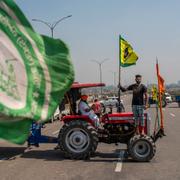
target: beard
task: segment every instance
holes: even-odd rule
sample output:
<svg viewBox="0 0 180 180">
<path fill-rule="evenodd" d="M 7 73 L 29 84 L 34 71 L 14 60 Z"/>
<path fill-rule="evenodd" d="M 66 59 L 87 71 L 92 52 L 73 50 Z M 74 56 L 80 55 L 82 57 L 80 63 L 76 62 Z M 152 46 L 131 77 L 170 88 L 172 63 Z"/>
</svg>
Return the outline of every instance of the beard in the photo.
<svg viewBox="0 0 180 180">
<path fill-rule="evenodd" d="M 137 81 L 135 82 L 139 85 L 141 82 L 142 81 Z"/>
</svg>

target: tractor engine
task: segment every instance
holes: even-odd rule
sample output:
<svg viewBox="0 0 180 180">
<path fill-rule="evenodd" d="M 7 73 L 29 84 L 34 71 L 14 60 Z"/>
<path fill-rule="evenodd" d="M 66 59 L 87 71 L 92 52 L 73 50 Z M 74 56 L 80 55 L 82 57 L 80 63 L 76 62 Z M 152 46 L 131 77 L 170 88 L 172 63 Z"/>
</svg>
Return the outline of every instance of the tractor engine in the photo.
<svg viewBox="0 0 180 180">
<path fill-rule="evenodd" d="M 107 138 L 103 138 L 103 142 L 104 141 L 107 143 L 119 143 L 117 142 L 123 143 L 127 143 L 134 133 L 135 131 L 134 124 L 128 123 L 106 123 L 108 124 L 104 124 L 104 128 L 107 136 L 105 137 Z"/>
<path fill-rule="evenodd" d="M 98 133 L 100 134 L 99 141 L 107 143 L 128 143 L 129 139 L 134 135 L 135 131 L 134 117 L 132 112 L 128 112 L 124 113 L 121 113 L 107 114 L 102 117 L 101 122 L 103 123 L 104 131 L 103 133 Z M 144 116 L 145 120 L 145 132 L 148 136 L 150 132 L 150 122 L 147 114 L 145 112 Z M 141 128 L 140 126 L 140 130 L 141 132 Z"/>
</svg>

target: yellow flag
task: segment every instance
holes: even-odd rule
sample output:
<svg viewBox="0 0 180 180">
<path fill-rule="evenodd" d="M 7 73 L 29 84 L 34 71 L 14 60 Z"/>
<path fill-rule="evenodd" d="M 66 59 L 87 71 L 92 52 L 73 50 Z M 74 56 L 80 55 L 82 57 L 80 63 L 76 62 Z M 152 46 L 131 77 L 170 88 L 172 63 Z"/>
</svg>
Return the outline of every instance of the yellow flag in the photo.
<svg viewBox="0 0 180 180">
<path fill-rule="evenodd" d="M 138 60 L 138 57 L 136 53 L 134 52 L 132 47 L 127 41 L 120 37 L 120 43 L 119 41 L 120 47 L 120 64 L 122 67 L 126 67 L 131 65 L 135 65 L 137 60 Z"/>
<path fill-rule="evenodd" d="M 151 91 L 152 93 L 152 99 L 155 101 L 159 100 L 158 99 L 158 95 L 156 86 L 153 86 Z"/>
</svg>

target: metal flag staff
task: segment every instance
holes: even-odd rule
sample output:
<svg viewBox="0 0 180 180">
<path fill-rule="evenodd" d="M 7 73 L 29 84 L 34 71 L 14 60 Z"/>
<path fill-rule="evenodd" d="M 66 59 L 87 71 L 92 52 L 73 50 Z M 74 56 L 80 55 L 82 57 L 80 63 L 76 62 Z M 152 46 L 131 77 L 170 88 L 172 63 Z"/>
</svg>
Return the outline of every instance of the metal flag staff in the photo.
<svg viewBox="0 0 180 180">
<path fill-rule="evenodd" d="M 119 35 L 119 77 L 118 82 L 119 80 L 118 85 L 118 89 L 119 87 L 118 92 L 118 107 L 117 111 L 120 112 L 122 112 L 121 101 L 121 92 L 120 88 L 121 78 L 121 35 Z"/>
</svg>

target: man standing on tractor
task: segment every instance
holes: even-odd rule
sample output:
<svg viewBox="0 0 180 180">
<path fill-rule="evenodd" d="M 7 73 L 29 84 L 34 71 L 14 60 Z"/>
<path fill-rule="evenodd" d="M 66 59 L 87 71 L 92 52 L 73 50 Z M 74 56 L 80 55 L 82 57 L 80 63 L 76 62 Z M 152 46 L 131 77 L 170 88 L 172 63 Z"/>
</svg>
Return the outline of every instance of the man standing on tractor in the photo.
<svg viewBox="0 0 180 180">
<path fill-rule="evenodd" d="M 98 117 L 91 108 L 88 104 L 87 100 L 88 98 L 88 96 L 86 95 L 81 95 L 81 99 L 78 105 L 78 109 L 80 114 L 82 115 L 86 115 L 92 120 L 93 120 L 95 127 L 98 127 L 99 125 L 99 119 Z"/>
<path fill-rule="evenodd" d="M 130 90 L 133 91 L 132 106 L 132 110 L 134 115 L 136 131 L 136 134 L 139 134 L 139 124 L 141 125 L 142 129 L 141 135 L 142 134 L 143 136 L 144 132 L 144 125 L 145 127 L 144 118 L 144 109 L 146 110 L 148 107 L 148 102 L 147 87 L 143 84 L 141 84 L 142 78 L 142 76 L 138 74 L 138 75 L 135 76 L 135 79 L 136 83 L 131 85 L 126 88 L 125 88 L 120 85 L 120 88 L 123 92 L 126 91 Z M 140 124 L 139 122 L 140 120 Z"/>
</svg>

